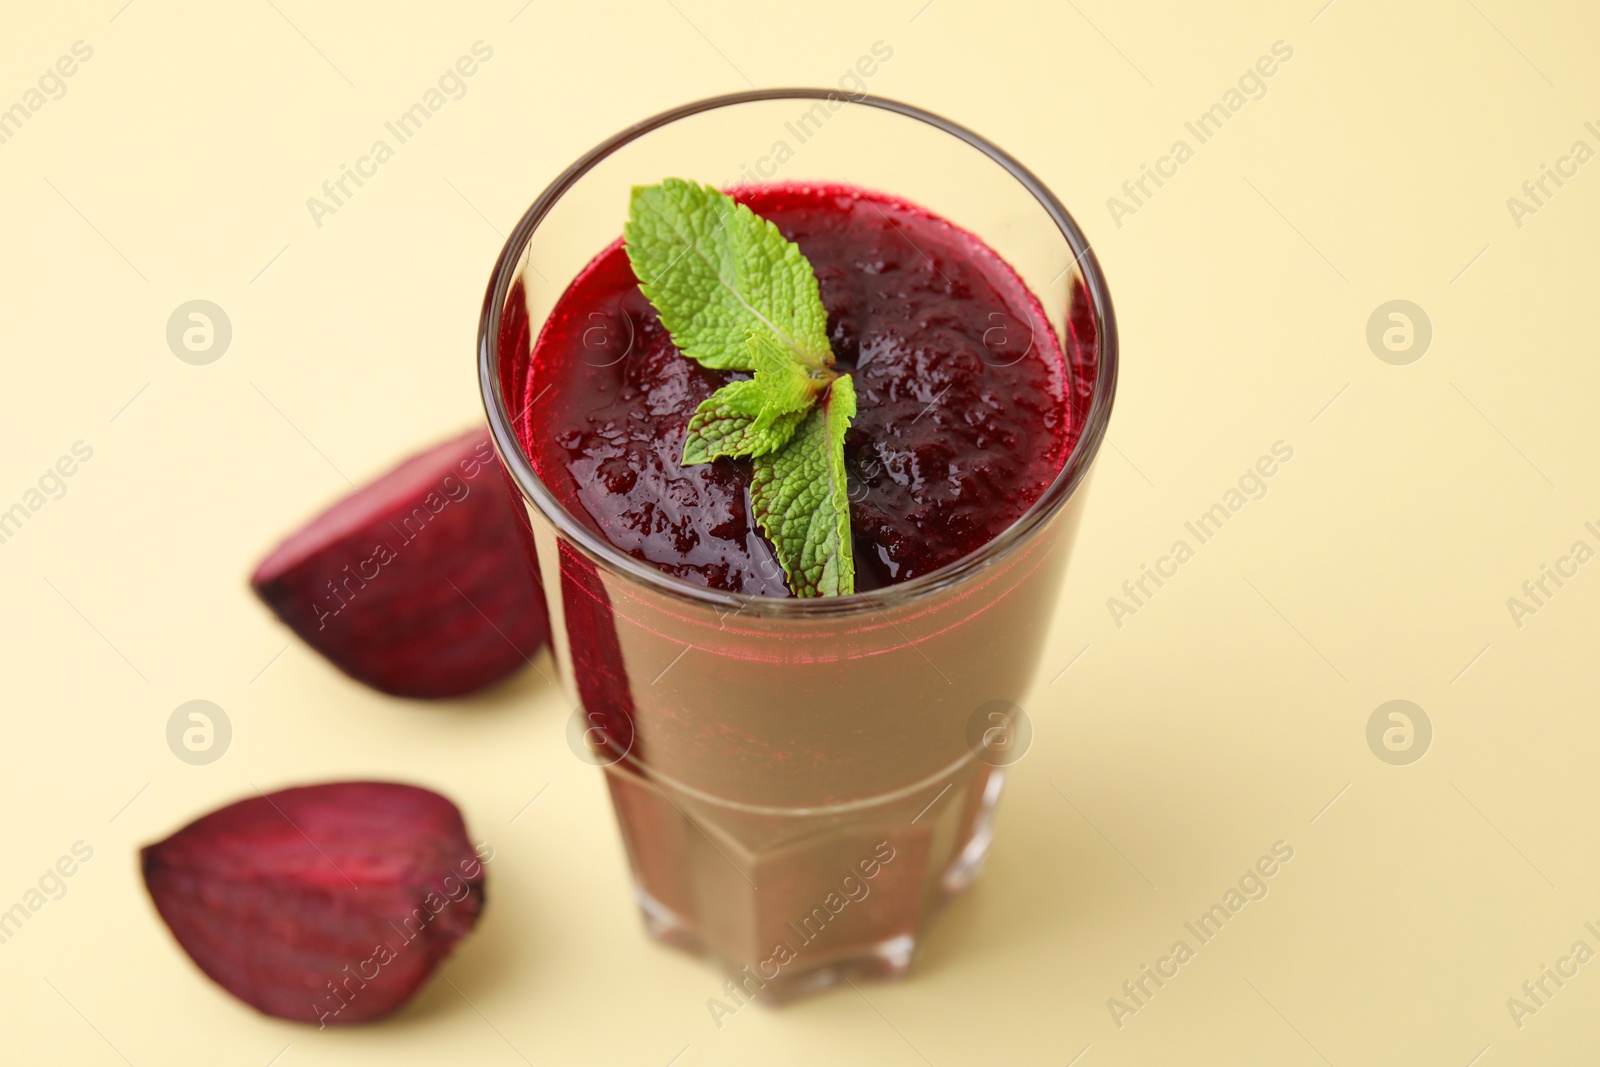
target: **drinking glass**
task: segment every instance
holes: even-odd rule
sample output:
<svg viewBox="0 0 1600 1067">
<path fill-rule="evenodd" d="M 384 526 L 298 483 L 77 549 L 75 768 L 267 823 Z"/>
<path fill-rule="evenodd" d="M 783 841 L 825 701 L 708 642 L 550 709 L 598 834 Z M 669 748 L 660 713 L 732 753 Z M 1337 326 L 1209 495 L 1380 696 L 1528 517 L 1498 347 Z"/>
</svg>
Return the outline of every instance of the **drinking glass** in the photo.
<svg viewBox="0 0 1600 1067">
<path fill-rule="evenodd" d="M 776 1002 L 847 979 L 903 974 L 937 908 L 976 877 L 989 847 L 1005 766 L 1025 752 L 1030 727 L 1019 705 L 1030 686 L 1113 400 L 1117 365 L 1116 327 L 1106 285 L 1088 241 L 1052 193 L 1010 155 L 953 122 L 900 102 L 828 90 L 786 89 L 742 93 L 699 101 L 645 120 L 595 147 L 555 179 L 518 222 L 495 266 L 481 321 L 478 364 L 485 406 L 499 453 L 527 508 L 551 624 L 554 659 L 575 713 L 572 734 L 605 772 L 646 928 L 658 939 L 720 962 L 747 996 Z M 631 189 L 670 175 L 727 187 L 751 181 L 816 182 L 878 190 L 921 205 L 986 240 L 1036 293 L 1070 367 L 1069 397 L 1082 433 L 1059 475 L 1021 518 L 981 549 L 939 570 L 896 585 L 839 598 L 785 599 L 722 592 L 670 576 L 619 550 L 565 509 L 537 475 L 520 442 L 522 407 L 531 344 L 565 288 L 587 262 L 619 237 Z"/>
</svg>

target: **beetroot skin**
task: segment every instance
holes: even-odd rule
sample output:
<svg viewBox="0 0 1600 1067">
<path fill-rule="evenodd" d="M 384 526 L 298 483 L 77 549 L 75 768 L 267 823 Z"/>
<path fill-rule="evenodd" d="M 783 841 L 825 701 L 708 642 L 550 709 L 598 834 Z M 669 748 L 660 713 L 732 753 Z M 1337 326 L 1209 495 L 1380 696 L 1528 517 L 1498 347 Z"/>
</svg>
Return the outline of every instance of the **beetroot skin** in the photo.
<svg viewBox="0 0 1600 1067">
<path fill-rule="evenodd" d="M 527 517 L 502 470 L 486 429 L 478 429 L 411 458 L 383 477 L 337 503 L 283 543 L 261 562 L 251 580 L 255 592 L 294 632 L 348 675 L 387 693 L 410 697 L 438 698 L 461 695 L 498 681 L 525 663 L 550 636 Z"/>
<path fill-rule="evenodd" d="M 142 849 L 143 878 L 158 911 L 178 941 L 202 971 L 235 996 L 268 1015 L 326 1026 L 362 1022 L 387 1014 L 407 1002 L 447 953 L 475 926 L 484 904 L 484 859 L 470 845 L 459 809 L 445 797 L 421 788 L 384 782 L 347 782 L 308 786 L 247 798 L 206 815 L 165 840 Z"/>
</svg>

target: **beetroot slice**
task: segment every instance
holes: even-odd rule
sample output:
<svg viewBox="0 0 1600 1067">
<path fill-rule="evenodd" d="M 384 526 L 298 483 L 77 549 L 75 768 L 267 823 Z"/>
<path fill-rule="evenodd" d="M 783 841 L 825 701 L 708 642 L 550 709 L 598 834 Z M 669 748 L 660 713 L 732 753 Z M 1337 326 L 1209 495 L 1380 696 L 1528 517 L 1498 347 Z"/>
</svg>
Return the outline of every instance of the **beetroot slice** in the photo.
<svg viewBox="0 0 1600 1067">
<path fill-rule="evenodd" d="M 201 970 L 235 996 L 268 1015 L 327 1026 L 362 1022 L 389 1013 L 406 1002 L 445 956 L 475 926 L 484 904 L 484 866 L 468 839 L 459 809 L 447 798 L 422 788 L 385 782 L 343 782 L 301 787 L 248 798 L 203 816 L 165 840 L 142 849 L 144 882 L 164 922 Z"/>
<path fill-rule="evenodd" d="M 496 682 L 526 663 L 550 634 L 527 518 L 502 471 L 486 429 L 478 429 L 411 458 L 386 475 L 339 502 L 282 543 L 257 568 L 250 582 L 256 593 L 295 633 L 347 674 L 382 691 L 401 696 L 435 698 L 462 695 Z"/>
</svg>

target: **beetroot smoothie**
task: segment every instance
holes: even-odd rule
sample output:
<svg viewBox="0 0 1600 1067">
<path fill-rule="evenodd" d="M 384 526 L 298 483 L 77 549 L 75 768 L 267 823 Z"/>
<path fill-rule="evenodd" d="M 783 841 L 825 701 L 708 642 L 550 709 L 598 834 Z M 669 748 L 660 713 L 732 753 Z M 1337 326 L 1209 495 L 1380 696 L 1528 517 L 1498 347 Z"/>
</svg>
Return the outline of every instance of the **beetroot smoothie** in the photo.
<svg viewBox="0 0 1600 1067">
<path fill-rule="evenodd" d="M 685 593 L 650 589 L 534 516 L 557 650 L 603 760 L 648 929 L 662 940 L 719 960 L 745 996 L 779 1000 L 850 977 L 901 974 L 931 912 L 979 871 L 1003 770 L 970 743 L 975 711 L 1020 700 L 1030 684 L 1077 511 L 1072 507 L 980 568 L 961 566 L 1008 530 L 1052 487 L 1087 424 L 1099 364 L 1095 313 L 1075 274 L 1060 341 L 1039 302 L 1012 269 L 980 239 L 919 207 L 890 197 L 841 187 L 784 184 L 731 191 L 798 246 L 818 276 L 836 368 L 853 376 L 859 406 L 845 439 L 857 591 L 827 611 L 795 615 L 782 567 L 751 515 L 749 460 L 681 465 L 687 423 L 701 401 L 742 373 L 711 371 L 681 355 L 638 285 L 621 241 L 601 250 L 559 297 L 534 339 L 520 277 L 508 293 L 497 343 L 508 419 L 534 472 L 569 518 L 620 554 L 725 599 L 710 611 Z M 896 586 L 933 575 L 927 594 L 896 600 Z"/>
</svg>

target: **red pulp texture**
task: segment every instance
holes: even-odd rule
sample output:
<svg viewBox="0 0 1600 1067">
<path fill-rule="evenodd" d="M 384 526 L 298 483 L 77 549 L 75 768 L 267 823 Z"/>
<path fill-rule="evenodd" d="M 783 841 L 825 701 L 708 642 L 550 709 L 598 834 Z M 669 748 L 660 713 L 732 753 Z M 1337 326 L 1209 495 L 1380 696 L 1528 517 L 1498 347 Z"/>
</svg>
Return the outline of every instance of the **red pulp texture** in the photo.
<svg viewBox="0 0 1600 1067">
<path fill-rule="evenodd" d="M 817 275 L 837 365 L 854 376 L 859 407 L 846 438 L 857 589 L 873 589 L 926 574 L 980 548 L 1017 520 L 1057 476 L 1081 431 L 1093 385 L 1094 325 L 1079 292 L 1069 330 L 1069 363 L 1034 295 L 1009 266 L 975 236 L 903 200 L 841 187 L 782 184 L 735 189 L 733 195 L 799 245 Z M 688 421 L 701 400 L 741 374 L 706 370 L 680 354 L 641 291 L 620 241 L 597 255 L 562 295 L 533 349 L 517 431 L 541 478 L 567 509 L 623 551 L 687 581 L 750 594 L 788 596 L 781 566 L 750 514 L 748 462 L 726 459 L 685 468 L 680 462 Z"/>
</svg>

